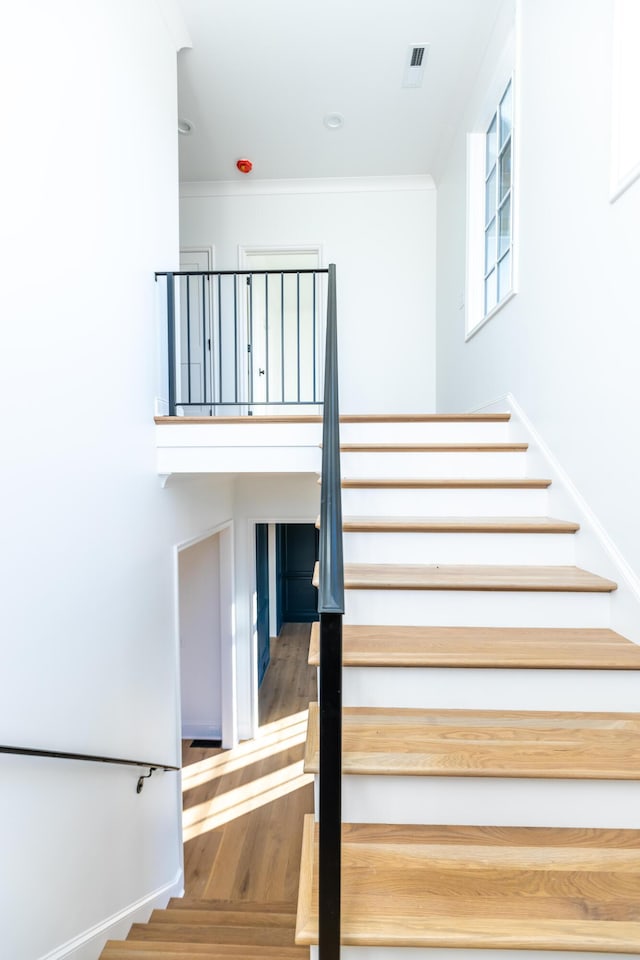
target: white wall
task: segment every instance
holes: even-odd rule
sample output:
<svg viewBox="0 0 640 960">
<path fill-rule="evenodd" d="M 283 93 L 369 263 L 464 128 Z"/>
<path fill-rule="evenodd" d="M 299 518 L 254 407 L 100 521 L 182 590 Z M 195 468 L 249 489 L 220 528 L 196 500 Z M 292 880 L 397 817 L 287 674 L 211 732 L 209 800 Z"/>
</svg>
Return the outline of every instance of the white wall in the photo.
<svg viewBox="0 0 640 960">
<path fill-rule="evenodd" d="M 436 197 L 430 177 L 322 181 L 251 181 L 244 183 L 185 183 L 181 191 L 181 242 L 183 246 L 214 245 L 217 269 L 238 268 L 238 246 L 291 246 L 321 243 L 325 264 L 337 263 L 341 409 L 345 412 L 423 412 L 435 409 L 435 229 Z"/>
<path fill-rule="evenodd" d="M 0 355 L 2 394 L 2 639 L 0 743 L 173 762 L 179 758 L 173 545 L 198 535 L 231 516 L 231 494 L 228 480 L 173 480 L 162 490 L 155 474 L 153 401 L 156 390 L 153 271 L 178 260 L 178 225 L 176 107 L 176 53 L 155 0 L 61 0 L 55 3 L 24 0 L 2 6 L 0 29 L 6 40 L 0 65 L 4 102 L 5 145 L 2 156 L 2 347 Z M 89 960 L 99 954 L 103 923 L 121 913 L 120 933 L 126 933 L 132 903 L 142 907 L 180 881 L 179 795 L 176 774 L 156 774 L 136 796 L 137 771 L 105 766 L 0 756 L 0 816 L 4 825 L 0 871 L 4 954 L 14 960 L 69 956 Z"/>
<path fill-rule="evenodd" d="M 640 478 L 640 453 L 637 445 L 640 338 L 638 311 L 640 184 L 637 180 L 613 205 L 609 201 L 613 4 L 604 0 L 524 0 L 520 4 L 520 59 L 516 80 L 520 103 L 516 118 L 520 160 L 517 172 L 520 210 L 519 251 L 519 293 L 466 344 L 464 340 L 464 310 L 459 307 L 465 272 L 465 137 L 473 122 L 474 104 L 460 123 L 450 152 L 438 173 L 438 410 L 471 410 L 511 391 L 636 573 L 640 572 L 640 543 L 636 501 Z M 490 64 L 477 84 L 480 95 L 490 79 Z"/>
<path fill-rule="evenodd" d="M 220 738 L 222 731 L 221 647 L 220 624 L 220 552 L 219 535 L 213 535 L 181 550 L 178 555 L 179 581 L 179 618 L 180 630 L 182 738 Z"/>
</svg>

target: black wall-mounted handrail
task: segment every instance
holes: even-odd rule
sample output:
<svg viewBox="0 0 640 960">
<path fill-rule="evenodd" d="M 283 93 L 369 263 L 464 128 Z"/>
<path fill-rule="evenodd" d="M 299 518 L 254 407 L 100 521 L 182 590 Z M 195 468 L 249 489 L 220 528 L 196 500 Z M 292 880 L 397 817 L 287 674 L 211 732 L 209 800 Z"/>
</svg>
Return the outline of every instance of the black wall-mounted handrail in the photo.
<svg viewBox="0 0 640 960">
<path fill-rule="evenodd" d="M 331 264 L 329 270 L 323 418 L 323 443 L 321 493 L 319 572 L 320 656 L 319 686 L 320 738 L 319 784 L 319 960 L 340 960 L 341 829 L 342 721 L 342 616 L 344 612 L 344 584 L 340 460 L 336 293 L 335 265 Z"/>
<path fill-rule="evenodd" d="M 63 759 L 129 766 L 149 769 L 149 774 L 145 776 L 140 776 L 137 782 L 136 792 L 140 793 L 142 789 L 144 780 L 149 778 L 155 770 L 161 770 L 165 772 L 172 771 L 180 771 L 180 767 L 174 765 L 136 760 L 70 752 L 20 747 L 5 745 L 0 745 L 0 754 L 5 754 L 54 759 Z"/>
</svg>

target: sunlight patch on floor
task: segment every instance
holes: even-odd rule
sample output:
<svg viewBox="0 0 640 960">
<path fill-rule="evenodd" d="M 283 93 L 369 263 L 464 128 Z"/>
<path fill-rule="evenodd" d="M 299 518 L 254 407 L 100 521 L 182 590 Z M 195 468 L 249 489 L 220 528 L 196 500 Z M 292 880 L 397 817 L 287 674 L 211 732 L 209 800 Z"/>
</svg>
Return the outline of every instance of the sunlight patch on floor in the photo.
<svg viewBox="0 0 640 960">
<path fill-rule="evenodd" d="M 308 709 L 261 727 L 257 739 L 242 742 L 231 750 L 220 752 L 211 757 L 186 765 L 182 771 L 182 791 L 185 793 L 199 786 L 273 756 L 304 743 L 306 738 L 308 715 Z"/>
<path fill-rule="evenodd" d="M 313 783 L 314 779 L 313 775 L 304 773 L 302 760 L 237 788 L 233 789 L 184 811 L 183 818 L 183 838 L 185 842 L 223 825 L 273 801 Z"/>
</svg>

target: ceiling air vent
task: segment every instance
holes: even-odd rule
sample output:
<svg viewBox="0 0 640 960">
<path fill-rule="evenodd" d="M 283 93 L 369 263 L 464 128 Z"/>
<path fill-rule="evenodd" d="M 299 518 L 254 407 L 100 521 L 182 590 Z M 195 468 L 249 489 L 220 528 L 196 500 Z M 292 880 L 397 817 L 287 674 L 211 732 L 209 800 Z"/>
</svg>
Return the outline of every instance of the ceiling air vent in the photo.
<svg viewBox="0 0 640 960">
<path fill-rule="evenodd" d="M 428 44 L 410 45 L 405 61 L 404 72 L 402 86 L 406 88 L 416 88 L 422 85 L 429 46 Z"/>
</svg>

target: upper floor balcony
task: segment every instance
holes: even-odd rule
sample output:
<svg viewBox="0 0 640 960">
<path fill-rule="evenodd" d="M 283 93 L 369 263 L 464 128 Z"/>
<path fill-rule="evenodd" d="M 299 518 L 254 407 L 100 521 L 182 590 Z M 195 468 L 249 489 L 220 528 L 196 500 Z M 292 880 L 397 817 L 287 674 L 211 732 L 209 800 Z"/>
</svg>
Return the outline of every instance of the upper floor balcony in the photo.
<svg viewBox="0 0 640 960">
<path fill-rule="evenodd" d="M 158 472 L 165 476 L 175 473 L 320 473 L 321 456 L 323 367 L 327 279 L 327 269 L 302 270 L 182 272 L 156 274 L 163 329 L 161 367 L 165 372 L 156 411 Z"/>
</svg>

